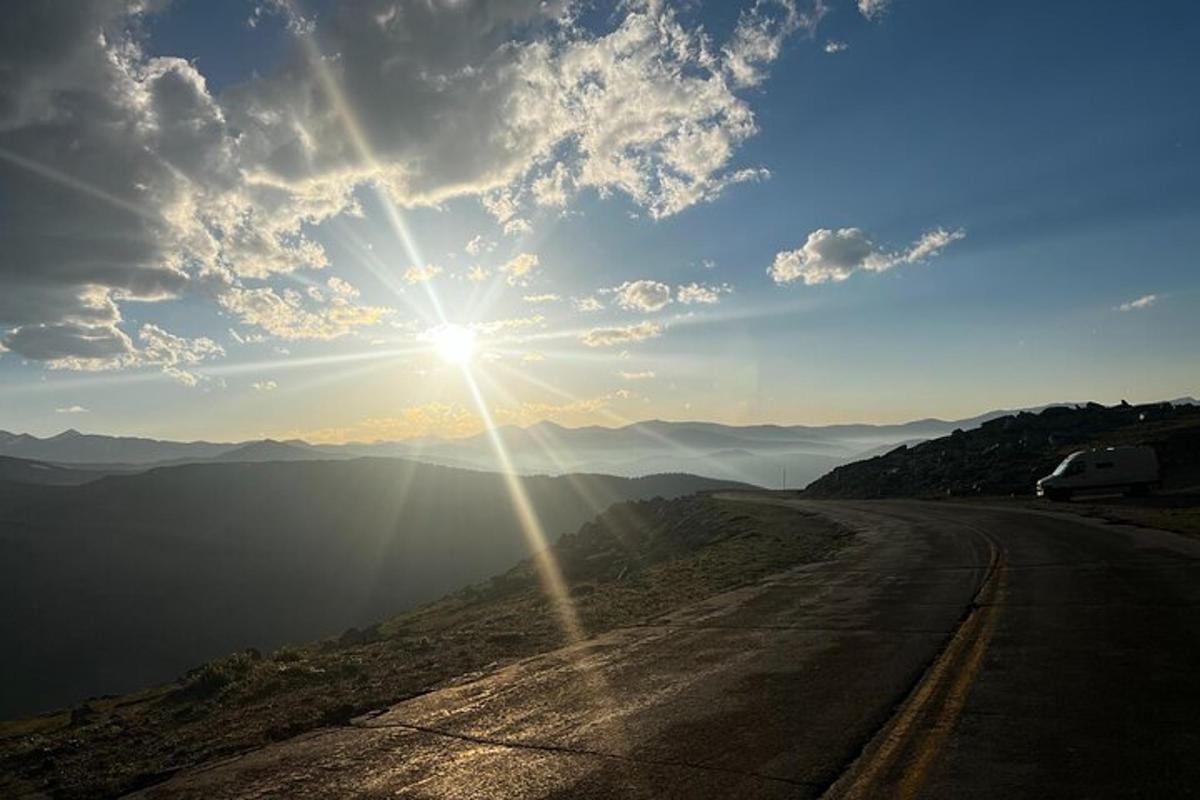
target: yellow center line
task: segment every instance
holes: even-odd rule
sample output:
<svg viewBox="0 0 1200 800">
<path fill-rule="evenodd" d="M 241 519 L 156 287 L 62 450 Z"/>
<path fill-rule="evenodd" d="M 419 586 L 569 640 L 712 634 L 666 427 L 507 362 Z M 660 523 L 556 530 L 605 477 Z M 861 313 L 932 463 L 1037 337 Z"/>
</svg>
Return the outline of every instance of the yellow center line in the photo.
<svg viewBox="0 0 1200 800">
<path fill-rule="evenodd" d="M 991 554 L 988 575 L 976 596 L 974 609 L 958 629 L 950 642 L 885 729 L 877 746 L 870 745 L 859 760 L 843 778 L 835 783 L 826 796 L 844 798 L 870 798 L 883 796 L 887 777 L 901 754 L 911 746 L 919 728 L 918 723 L 936 710 L 930 730 L 920 739 L 911 764 L 904 771 L 894 794 L 906 798 L 914 797 L 922 786 L 965 704 L 970 688 L 978 676 L 995 627 L 1006 580 L 1006 559 L 1003 552 L 985 534 Z"/>
<path fill-rule="evenodd" d="M 995 629 L 1005 590 L 1006 572 L 1001 564 L 991 604 L 980 609 L 976 615 L 984 618 L 982 626 L 972 645 L 966 661 L 944 701 L 933 725 L 918 748 L 916 760 L 907 770 L 900 784 L 898 795 L 904 799 L 915 798 L 927 779 L 929 770 L 940 753 L 964 706 L 970 689 L 981 671 L 984 657 Z"/>
</svg>

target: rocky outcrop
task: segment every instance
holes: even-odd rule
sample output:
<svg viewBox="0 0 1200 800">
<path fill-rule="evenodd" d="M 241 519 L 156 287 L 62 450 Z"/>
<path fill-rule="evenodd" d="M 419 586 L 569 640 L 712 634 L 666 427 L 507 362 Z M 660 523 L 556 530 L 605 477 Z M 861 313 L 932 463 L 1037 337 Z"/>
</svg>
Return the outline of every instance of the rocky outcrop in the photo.
<svg viewBox="0 0 1200 800">
<path fill-rule="evenodd" d="M 1032 495 L 1037 479 L 1049 473 L 1068 452 L 1087 447 L 1151 443 L 1158 449 L 1165 483 L 1183 486 L 1200 475 L 1200 406 L 1162 404 L 1104 406 L 1090 402 L 1084 406 L 1048 408 L 1040 413 L 1023 412 L 990 420 L 972 431 L 961 430 L 911 447 L 902 446 L 880 456 L 839 467 L 808 486 L 805 493 L 815 497 L 869 498 L 962 495 Z"/>
</svg>

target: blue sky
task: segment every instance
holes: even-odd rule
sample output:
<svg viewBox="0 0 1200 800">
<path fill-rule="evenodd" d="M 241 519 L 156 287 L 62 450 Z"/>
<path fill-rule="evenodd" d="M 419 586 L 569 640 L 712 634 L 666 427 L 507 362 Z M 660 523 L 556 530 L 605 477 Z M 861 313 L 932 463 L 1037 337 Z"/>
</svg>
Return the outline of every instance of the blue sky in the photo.
<svg viewBox="0 0 1200 800">
<path fill-rule="evenodd" d="M 610 425 L 641 418 L 797 423 L 950 417 L 1061 400 L 1155 400 L 1199 393 L 1200 180 L 1200 12 L 1181 2 L 1134 9 L 1095 3 L 865 3 L 766 3 L 568 8 L 571 26 L 518 11 L 496 18 L 437 8 L 429 18 L 379 2 L 346 8 L 179 1 L 149 17 L 129 18 L 120 5 L 47 36 L 63 42 L 57 67 L 29 54 L 0 102 L 0 209 L 38 192 L 67 218 L 44 230 L 0 218 L 1 267 L 0 302 L 0 428 L 47 434 L 65 428 L 189 438 L 292 436 L 334 441 L 473 432 L 484 421 L 468 382 L 475 379 L 496 421 Z M 562 95 L 485 92 L 463 75 L 534 76 L 512 53 L 546 52 L 554 87 L 574 81 L 573 58 L 595 70 Z M 180 117 L 186 150 L 160 135 L 135 151 L 106 139 L 97 106 L 156 127 Z M 622 52 L 611 43 L 657 13 L 652 26 L 710 54 L 675 63 L 650 40 Z M 97 28 L 134 51 L 118 73 L 63 77 L 91 57 Z M 100 270 L 95 246 L 64 254 L 57 237 L 98 224 L 120 246 Z M 684 92 L 697 74 L 708 92 L 677 113 L 655 113 L 638 94 Z M 475 347 L 465 366 L 439 352 L 448 325 L 469 332 Z M 166 223 L 133 216 L 111 198 L 161 197 Z M 392 83 L 354 78 L 399 53 L 409 60 Z M 323 91 L 340 90 L 370 152 L 363 151 Z M 241 239 L 244 219 L 279 234 L 269 243 Z M 683 175 L 700 197 L 658 181 L 663 174 Z M 587 80 L 604 86 L 604 103 L 587 109 Z M 545 181 L 560 164 L 568 189 L 556 196 Z M 96 102 L 68 106 L 53 81 Z M 76 161 L 77 141 L 95 142 L 96 159 Z M 297 129 L 309 149 L 301 167 L 292 156 Z M 564 131 L 533 149 L 541 124 Z M 269 314 L 250 302 L 268 292 L 278 304 Z M 389 204 L 410 234 L 407 247 L 390 220 Z M 430 41 L 429 66 L 406 42 Z M 440 71 L 445 89 L 419 82 Z M 37 136 L 48 114 L 62 124 Z M 313 53 L 333 78 L 322 84 Z M 493 127 L 525 138 L 490 137 Z M 604 309 L 578 310 L 587 297 Z"/>
</svg>

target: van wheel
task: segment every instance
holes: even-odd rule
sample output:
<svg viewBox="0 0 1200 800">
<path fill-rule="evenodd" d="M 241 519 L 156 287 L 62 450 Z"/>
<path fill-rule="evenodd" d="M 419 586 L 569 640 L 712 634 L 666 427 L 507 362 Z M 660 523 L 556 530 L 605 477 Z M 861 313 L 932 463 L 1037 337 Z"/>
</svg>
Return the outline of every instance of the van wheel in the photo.
<svg viewBox="0 0 1200 800">
<path fill-rule="evenodd" d="M 1047 499 L 1057 502 L 1061 502 L 1070 500 L 1072 492 L 1068 489 L 1051 489 L 1046 492 Z"/>
</svg>

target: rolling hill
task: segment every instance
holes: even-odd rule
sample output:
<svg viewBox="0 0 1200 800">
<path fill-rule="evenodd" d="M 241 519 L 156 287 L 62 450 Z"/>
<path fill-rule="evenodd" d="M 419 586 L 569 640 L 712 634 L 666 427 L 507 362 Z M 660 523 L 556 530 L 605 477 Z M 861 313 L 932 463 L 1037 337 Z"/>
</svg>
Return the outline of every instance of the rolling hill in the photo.
<svg viewBox="0 0 1200 800">
<path fill-rule="evenodd" d="M 7 656 L 0 661 L 0 716 L 8 716 L 164 681 L 209 658 L 244 647 L 271 648 L 321 637 L 386 617 L 503 570 L 530 553 L 532 544 L 517 523 L 503 476 L 391 459 L 193 464 L 107 477 L 75 487 L 0 483 L 0 634 Z M 687 475 L 658 475 L 635 480 L 593 475 L 525 478 L 523 483 L 549 541 L 577 528 L 614 502 L 659 496 L 674 497 L 730 484 Z"/>
</svg>

